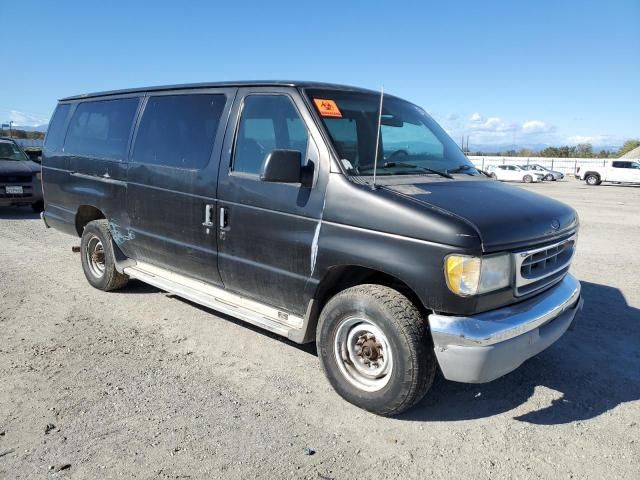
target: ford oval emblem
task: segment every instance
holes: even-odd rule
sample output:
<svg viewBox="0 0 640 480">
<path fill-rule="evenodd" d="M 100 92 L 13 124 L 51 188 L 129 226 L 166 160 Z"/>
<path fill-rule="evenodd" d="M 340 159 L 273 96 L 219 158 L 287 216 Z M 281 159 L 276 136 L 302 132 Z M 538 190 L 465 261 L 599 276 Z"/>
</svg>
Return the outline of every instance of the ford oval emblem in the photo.
<svg viewBox="0 0 640 480">
<path fill-rule="evenodd" d="M 560 226 L 560 221 L 556 219 L 553 219 L 551 223 L 551 228 L 555 231 L 559 230 Z"/>
</svg>

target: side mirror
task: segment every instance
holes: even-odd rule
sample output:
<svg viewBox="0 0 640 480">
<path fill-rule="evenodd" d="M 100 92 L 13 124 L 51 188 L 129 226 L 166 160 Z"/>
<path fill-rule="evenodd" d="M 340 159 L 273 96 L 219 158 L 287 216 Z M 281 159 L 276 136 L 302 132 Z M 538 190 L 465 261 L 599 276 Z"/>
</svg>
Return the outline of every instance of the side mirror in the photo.
<svg viewBox="0 0 640 480">
<path fill-rule="evenodd" d="M 269 182 L 292 183 L 301 183 L 302 179 L 302 156 L 301 151 L 277 149 L 270 152 L 265 159 L 263 163 L 260 178 L 262 181 Z"/>
</svg>

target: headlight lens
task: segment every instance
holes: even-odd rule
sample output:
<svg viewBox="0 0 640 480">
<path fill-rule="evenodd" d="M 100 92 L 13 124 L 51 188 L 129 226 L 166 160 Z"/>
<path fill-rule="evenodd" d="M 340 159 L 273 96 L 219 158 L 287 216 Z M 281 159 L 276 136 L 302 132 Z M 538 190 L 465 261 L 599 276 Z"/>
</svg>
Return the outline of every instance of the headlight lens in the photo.
<svg viewBox="0 0 640 480">
<path fill-rule="evenodd" d="M 477 257 L 453 254 L 446 257 L 445 262 L 445 276 L 449 289 L 454 293 L 461 296 L 470 296 L 489 292 L 509 286 L 511 275 L 511 259 L 509 254 L 502 254 L 483 257 Z"/>
</svg>

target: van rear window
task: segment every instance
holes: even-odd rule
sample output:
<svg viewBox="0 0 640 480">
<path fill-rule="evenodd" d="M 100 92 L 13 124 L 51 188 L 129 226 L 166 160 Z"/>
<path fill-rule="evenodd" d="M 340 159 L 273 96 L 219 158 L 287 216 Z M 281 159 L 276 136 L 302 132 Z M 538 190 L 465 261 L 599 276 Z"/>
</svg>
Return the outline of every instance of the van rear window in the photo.
<svg viewBox="0 0 640 480">
<path fill-rule="evenodd" d="M 47 130 L 44 146 L 47 151 L 58 151 L 62 148 L 66 131 L 65 126 L 71 105 L 69 104 L 62 104 L 57 107 L 53 115 Z"/>
<path fill-rule="evenodd" d="M 131 161 L 139 163 L 153 164 L 188 169 L 195 169 L 203 167 L 208 164 L 223 110 L 226 102 L 226 96 L 222 94 L 187 94 L 183 95 L 167 95 L 150 97 L 144 110 L 136 136 Z"/>
<path fill-rule="evenodd" d="M 126 155 L 126 150 L 134 118 L 139 102 L 139 98 L 124 98 L 122 99 L 85 102 L 79 104 L 71 120 L 64 147 L 66 153 L 83 156 L 123 160 Z"/>
</svg>

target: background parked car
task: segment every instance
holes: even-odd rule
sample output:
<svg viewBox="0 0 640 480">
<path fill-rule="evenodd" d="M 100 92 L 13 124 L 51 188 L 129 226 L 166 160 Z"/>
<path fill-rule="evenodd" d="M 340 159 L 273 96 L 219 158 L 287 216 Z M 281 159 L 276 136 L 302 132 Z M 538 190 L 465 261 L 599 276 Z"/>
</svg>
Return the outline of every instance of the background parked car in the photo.
<svg viewBox="0 0 640 480">
<path fill-rule="evenodd" d="M 525 170 L 536 172 L 544 175 L 544 180 L 554 181 L 563 179 L 565 175 L 561 172 L 552 170 L 538 164 L 529 164 L 520 166 Z"/>
<path fill-rule="evenodd" d="M 41 181 L 41 169 L 40 165 L 30 160 L 21 148 L 12 138 L 0 138 L 0 206 L 31 205 L 34 210 L 39 212 L 43 210 L 43 199 Z"/>
<path fill-rule="evenodd" d="M 524 169 L 517 165 L 498 165 L 496 166 L 489 166 L 488 171 L 492 177 L 502 181 L 514 181 L 528 183 L 543 181 L 544 175 L 538 172 L 524 170 Z"/>
<path fill-rule="evenodd" d="M 618 160 L 608 160 L 603 167 L 587 166 L 577 166 L 576 175 L 580 180 L 584 180 L 587 184 L 592 186 L 599 185 L 603 182 L 624 183 L 640 183 L 640 162 L 636 161 Z"/>
</svg>

